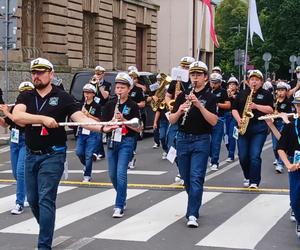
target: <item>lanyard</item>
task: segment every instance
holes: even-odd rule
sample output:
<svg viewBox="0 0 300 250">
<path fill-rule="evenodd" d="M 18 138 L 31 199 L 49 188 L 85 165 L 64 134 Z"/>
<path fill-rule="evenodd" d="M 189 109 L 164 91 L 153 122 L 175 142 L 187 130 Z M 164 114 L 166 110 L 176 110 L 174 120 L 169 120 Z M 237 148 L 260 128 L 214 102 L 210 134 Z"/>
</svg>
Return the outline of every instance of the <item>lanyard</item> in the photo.
<svg viewBox="0 0 300 250">
<path fill-rule="evenodd" d="M 36 96 L 35 95 L 35 100 L 37 113 L 40 113 L 42 109 L 43 109 L 45 105 L 48 100 L 48 98 L 43 102 L 40 108 L 39 108 L 38 104 L 38 100 Z"/>
<path fill-rule="evenodd" d="M 297 136 L 298 142 L 299 146 L 300 145 L 300 141 L 298 127 L 298 119 L 295 119 L 295 131 Z"/>
</svg>

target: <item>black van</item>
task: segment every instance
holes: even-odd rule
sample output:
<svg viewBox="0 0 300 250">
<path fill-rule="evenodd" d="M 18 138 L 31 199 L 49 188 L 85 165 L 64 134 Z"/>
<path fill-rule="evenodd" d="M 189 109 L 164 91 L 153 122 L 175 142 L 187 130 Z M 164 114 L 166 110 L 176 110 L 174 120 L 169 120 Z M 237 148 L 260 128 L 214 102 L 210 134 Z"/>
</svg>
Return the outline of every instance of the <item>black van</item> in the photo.
<svg viewBox="0 0 300 250">
<path fill-rule="evenodd" d="M 89 81 L 92 77 L 94 75 L 94 71 L 81 71 L 76 73 L 75 73 L 74 77 L 73 77 L 69 93 L 74 97 L 77 102 L 81 102 L 83 101 L 83 97 L 82 90 L 84 85 L 89 82 Z M 153 112 L 151 107 L 148 102 L 146 105 L 144 114 L 142 115 L 142 119 L 144 126 L 144 130 L 148 130 L 146 131 L 152 130 L 155 113 Z M 150 91 L 149 85 L 150 85 L 156 82 L 156 75 L 152 73 L 148 72 L 139 72 L 140 76 L 139 77 L 140 83 L 146 86 L 147 88 L 147 92 L 151 92 Z M 111 97 L 115 96 L 114 95 L 114 86 L 115 78 L 118 73 L 119 72 L 105 72 L 104 79 L 112 84 Z M 141 134 L 142 138 L 143 134 Z"/>
</svg>

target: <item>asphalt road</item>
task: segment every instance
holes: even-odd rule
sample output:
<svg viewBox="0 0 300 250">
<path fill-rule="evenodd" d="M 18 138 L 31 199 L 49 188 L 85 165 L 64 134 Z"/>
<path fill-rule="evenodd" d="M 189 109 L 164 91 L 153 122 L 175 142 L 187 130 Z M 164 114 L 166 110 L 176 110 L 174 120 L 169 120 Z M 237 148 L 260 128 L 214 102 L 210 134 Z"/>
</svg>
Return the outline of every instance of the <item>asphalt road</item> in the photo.
<svg viewBox="0 0 300 250">
<path fill-rule="evenodd" d="M 185 213 L 187 196 L 181 186 L 173 183 L 178 170 L 166 160 L 161 159 L 161 149 L 152 149 L 153 139 L 149 137 L 139 142 L 136 157 L 136 168 L 128 171 L 128 205 L 123 219 L 115 219 L 111 218 L 114 202 L 115 192 L 111 187 L 107 172 L 107 163 L 105 159 L 94 163 L 92 181 L 89 185 L 82 183 L 82 167 L 74 152 L 75 142 L 69 135 L 68 148 L 68 178 L 63 177 L 59 190 L 57 204 L 56 229 L 54 239 L 54 249 L 67 249 L 142 250 L 225 249 L 255 249 L 259 250 L 282 249 L 292 250 L 300 248 L 300 244 L 295 235 L 295 224 L 289 221 L 289 204 L 287 171 L 283 174 L 276 174 L 274 169 L 272 148 L 270 138 L 266 142 L 263 153 L 262 182 L 258 191 L 251 191 L 242 187 L 242 173 L 237 159 L 231 163 L 226 163 L 227 153 L 223 146 L 220 158 L 220 170 L 215 172 L 207 171 L 204 196 L 199 219 L 200 228 L 192 229 L 186 227 Z M 13 207 L 15 187 L 11 174 L 8 147 L 3 145 L 0 150 L 0 249 L 33 249 L 37 238 L 38 228 L 28 207 L 23 214 L 16 216 L 10 215 L 9 211 Z"/>
</svg>

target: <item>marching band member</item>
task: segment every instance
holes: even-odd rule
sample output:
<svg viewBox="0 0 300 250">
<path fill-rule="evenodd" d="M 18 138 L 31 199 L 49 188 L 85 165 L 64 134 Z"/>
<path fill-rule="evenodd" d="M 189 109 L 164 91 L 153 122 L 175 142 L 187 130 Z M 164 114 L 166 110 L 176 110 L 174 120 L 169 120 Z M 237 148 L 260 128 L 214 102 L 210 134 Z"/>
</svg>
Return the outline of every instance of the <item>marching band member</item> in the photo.
<svg viewBox="0 0 300 250">
<path fill-rule="evenodd" d="M 112 131 L 111 126 L 104 126 L 103 131 L 108 134 L 109 139 L 107 143 L 108 147 L 108 159 L 109 175 L 113 185 L 117 193 L 115 204 L 114 212 L 112 216 L 115 218 L 123 217 L 126 204 L 127 184 L 127 170 L 129 162 L 132 157 L 137 136 L 140 128 L 135 128 L 128 126 L 121 126 L 123 127 Z M 116 76 L 115 85 L 115 92 L 118 98 L 108 101 L 103 111 L 103 121 L 109 121 L 113 119 L 120 121 L 128 120 L 134 118 L 140 118 L 139 106 L 129 96 L 130 91 L 133 86 L 133 81 L 127 73 L 122 72 Z"/>
<path fill-rule="evenodd" d="M 227 112 L 225 114 L 225 135 L 228 139 L 225 139 L 225 144 L 228 151 L 228 157 L 225 162 L 233 162 L 234 160 L 236 144 L 236 140 L 233 136 L 234 127 L 238 126 L 235 120 L 232 115 L 232 107 L 234 100 L 235 100 L 238 93 L 239 88 L 239 84 L 238 79 L 233 76 L 231 77 L 230 77 L 227 84 L 228 84 L 227 91 L 228 97 L 231 104 L 231 109 Z"/>
<path fill-rule="evenodd" d="M 138 83 L 139 81 L 138 76 L 139 78 L 139 73 L 136 71 L 133 71 L 129 72 L 129 74 L 130 78 L 131 76 L 133 82 L 133 86 L 130 91 L 129 93 L 129 97 L 135 102 L 137 103 L 141 116 L 142 117 L 143 117 L 145 110 L 144 110 L 146 103 L 144 90 L 139 86 L 142 85 Z M 128 168 L 130 169 L 134 169 L 135 167 L 135 161 L 136 163 L 135 154 L 136 152 L 138 135 L 136 135 L 135 141 L 134 152 L 133 152 L 131 161 L 129 163 Z"/>
<path fill-rule="evenodd" d="M 183 91 L 185 92 L 190 90 L 191 86 L 191 84 L 190 80 L 187 82 L 173 80 L 170 84 L 165 97 L 165 101 L 168 106 L 170 111 L 173 108 L 169 105 L 172 100 L 176 100 L 177 96 Z M 175 136 L 178 130 L 178 126 L 175 122 L 175 124 L 170 124 L 170 125 L 167 132 L 167 139 L 168 151 L 171 147 L 175 148 Z M 181 58 L 179 67 L 183 69 L 188 70 L 191 63 L 195 62 L 195 59 L 192 57 L 186 56 L 182 58 Z M 175 182 L 182 184 L 183 184 L 183 181 L 179 173 L 175 178 Z M 179 83 L 179 87 L 178 89 L 178 85 Z"/>
<path fill-rule="evenodd" d="M 220 67 L 218 66 L 216 66 L 212 68 L 212 73 L 217 73 L 221 75 L 222 77 L 222 71 Z M 221 86 L 223 89 L 226 89 L 226 81 L 222 79 Z"/>
<path fill-rule="evenodd" d="M 196 61 L 190 65 L 189 72 L 193 88 L 187 97 L 185 92 L 180 93 L 175 102 L 174 108 L 169 118 L 171 124 L 178 123 L 179 128 L 176 137 L 177 158 L 179 171 L 184 181 L 186 191 L 188 195 L 188 203 L 186 215 L 188 227 L 198 227 L 199 210 L 202 202 L 203 187 L 209 154 L 210 135 L 212 131 L 212 127 L 216 125 L 218 118 L 216 112 L 217 99 L 209 90 L 209 86 L 206 85 L 208 68 L 204 62 Z"/>
<path fill-rule="evenodd" d="M 96 93 L 94 99 L 95 103 L 100 105 L 103 107 L 108 100 L 109 99 L 109 95 L 111 91 L 111 83 L 108 82 L 104 80 L 105 72 L 105 68 L 99 65 L 95 67 L 95 73 L 90 82 L 92 84 L 96 87 Z M 95 147 L 95 151 L 93 153 L 93 159 L 94 161 L 99 160 L 105 158 L 105 152 L 102 140 L 103 140 L 103 135 L 104 134 L 100 133 L 97 147 Z"/>
<path fill-rule="evenodd" d="M 52 63 L 46 59 L 42 58 L 38 58 L 31 61 L 30 67 L 32 82 L 35 86 L 34 90 L 27 91 L 20 93 L 13 111 L 13 122 L 25 124 L 25 140 L 27 151 L 25 161 L 25 178 L 27 198 L 32 211 L 39 225 L 38 249 L 51 249 L 54 229 L 57 191 L 60 180 L 64 170 L 64 164 L 66 157 L 66 141 L 67 137 L 64 127 L 59 127 L 58 122 L 63 122 L 68 115 L 73 121 L 82 122 L 95 122 L 90 118 L 86 117 L 80 110 L 71 95 L 55 86 L 51 84 L 54 72 Z M 92 126 L 90 125 L 85 128 L 92 130 L 98 130 L 102 127 L 98 125 Z M 30 124 L 42 124 L 42 127 L 35 127 Z"/>
<path fill-rule="evenodd" d="M 295 112 L 295 108 L 294 106 L 288 97 L 287 97 L 289 89 L 289 85 L 283 82 L 279 82 L 277 83 L 276 92 L 276 98 L 274 106 L 275 111 L 274 112 L 275 114 L 283 112 L 286 113 L 293 113 Z M 277 173 L 282 173 L 284 168 L 284 165 L 277 152 L 277 147 L 278 141 L 274 135 L 272 134 L 273 151 L 275 156 L 275 160 L 274 164 L 276 165 L 275 169 Z M 279 118 L 278 118 L 274 120 L 274 124 L 278 131 L 281 132 L 284 126 L 283 120 Z"/>
<path fill-rule="evenodd" d="M 25 157 L 26 153 L 25 136 L 25 128 L 13 122 L 13 118 L 12 111 L 14 108 L 13 106 L 11 111 L 9 111 L 8 106 L 4 104 L 5 105 L 0 105 L 0 109 L 4 114 L 6 118 L 0 118 L 0 126 L 5 127 L 9 126 L 11 132 L 10 141 L 10 156 L 12 168 L 13 175 L 16 181 L 16 195 L 15 208 L 11 210 L 11 214 L 18 215 L 24 212 L 24 205 L 26 193 L 24 173 L 25 169 Z M 30 82 L 23 82 L 19 85 L 18 89 L 20 93 L 24 91 L 28 91 L 34 89 L 34 85 Z"/>
<path fill-rule="evenodd" d="M 78 137 L 76 141 L 76 149 L 75 151 L 81 163 L 83 164 L 84 168 L 83 182 L 90 182 L 92 173 L 93 153 L 97 148 L 100 136 L 98 132 L 91 131 L 84 128 L 79 127 L 78 133 Z M 94 99 L 96 93 L 96 89 L 94 85 L 89 83 L 84 85 L 83 90 L 85 101 L 82 108 L 82 112 L 88 117 L 96 121 L 100 121 L 101 111 L 101 105 L 97 104 Z"/>
<path fill-rule="evenodd" d="M 224 133 L 224 118 L 225 112 L 229 110 L 231 106 L 226 90 L 221 87 L 222 80 L 222 76 L 218 73 L 212 73 L 210 76 L 210 81 L 211 93 L 215 95 L 217 98 L 217 106 L 218 120 L 217 124 L 213 127 L 211 138 L 210 150 L 211 170 L 213 171 L 217 171 L 219 167 L 219 157 L 221 146 L 222 141 Z"/>
<path fill-rule="evenodd" d="M 299 90 L 300 86 L 300 66 L 297 66 L 295 71 L 296 75 L 296 79 L 293 80 L 288 83 L 290 86 L 290 90 L 288 92 L 288 97 L 292 100 L 293 96 L 296 92 L 297 91 Z"/>
<path fill-rule="evenodd" d="M 239 128 L 238 145 L 238 150 L 239 160 L 243 171 L 244 177 L 243 186 L 257 189 L 261 180 L 261 152 L 268 133 L 268 127 L 265 122 L 258 120 L 258 117 L 273 112 L 273 98 L 271 93 L 263 89 L 262 90 L 263 78 L 262 73 L 258 70 L 252 70 L 249 75 L 249 88 L 240 91 L 234 103 L 232 112 L 233 116 L 237 122 Z M 253 116 L 253 118 L 249 118 Z"/>
</svg>

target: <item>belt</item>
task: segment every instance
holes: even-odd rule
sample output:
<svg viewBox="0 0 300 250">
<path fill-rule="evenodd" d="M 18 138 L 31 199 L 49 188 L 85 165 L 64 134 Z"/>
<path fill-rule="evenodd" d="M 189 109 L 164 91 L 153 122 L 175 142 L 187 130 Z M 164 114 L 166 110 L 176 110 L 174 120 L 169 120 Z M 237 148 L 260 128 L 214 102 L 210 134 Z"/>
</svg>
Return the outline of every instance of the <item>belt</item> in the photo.
<svg viewBox="0 0 300 250">
<path fill-rule="evenodd" d="M 46 149 L 37 150 L 33 150 L 28 148 L 29 152 L 36 155 L 51 154 L 55 152 L 57 152 L 64 151 L 66 148 L 66 146 L 51 146 L 53 147 L 44 148 Z"/>
</svg>

